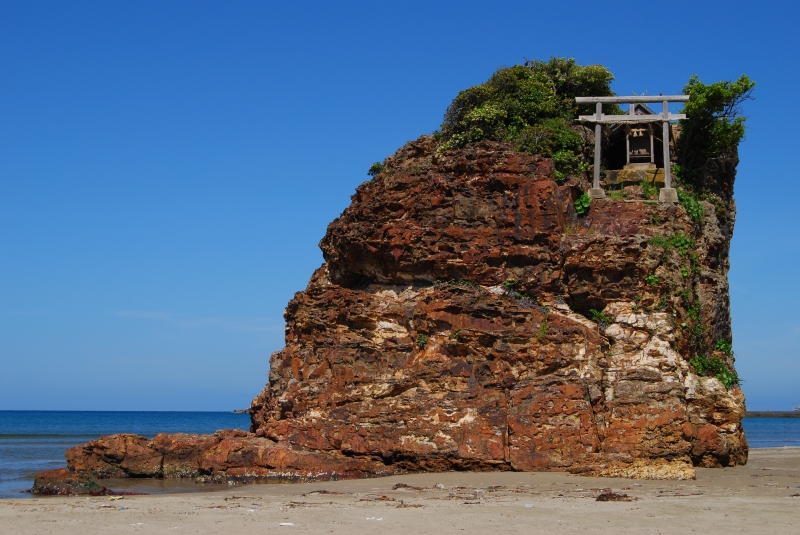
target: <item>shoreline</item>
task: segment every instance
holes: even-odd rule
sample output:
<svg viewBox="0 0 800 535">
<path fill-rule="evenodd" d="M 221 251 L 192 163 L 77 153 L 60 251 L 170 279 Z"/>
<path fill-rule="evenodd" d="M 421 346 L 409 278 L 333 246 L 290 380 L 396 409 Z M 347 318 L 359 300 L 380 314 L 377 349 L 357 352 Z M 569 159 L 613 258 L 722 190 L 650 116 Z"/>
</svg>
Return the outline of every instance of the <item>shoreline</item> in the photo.
<svg viewBox="0 0 800 535">
<path fill-rule="evenodd" d="M 227 483 L 196 482 L 194 478 L 150 477 L 140 478 L 118 478 L 96 479 L 96 481 L 112 490 L 125 492 L 134 491 L 140 491 L 145 495 L 158 496 L 178 494 L 203 494 L 229 488 L 244 488 L 257 487 L 263 485 L 288 485 L 315 484 L 315 482 L 281 482 Z M 335 480 L 339 481 L 359 481 L 384 479 L 388 477 L 400 477 L 425 474 L 433 475 L 455 473 L 470 473 L 451 470 L 440 472 L 423 472 L 395 475 L 366 477 L 361 479 Z M 750 452 L 783 452 L 795 450 L 800 458 L 800 446 L 771 446 L 767 447 L 750 448 Z M 21 489 L 19 497 L 0 497 L 0 501 L 7 500 L 36 498 L 51 499 L 59 496 L 45 495 L 33 495 Z M 496 471 L 496 473 L 538 474 L 545 473 L 557 474 L 562 473 L 572 475 L 567 472 L 527 471 L 511 471 Z M 620 477 L 606 479 L 628 481 L 642 481 L 638 479 Z M 705 470 L 725 470 L 729 468 L 701 468 Z M 476 473 L 495 473 L 495 471 L 475 472 Z M 598 479 L 593 476 L 584 476 L 591 479 Z M 328 481 L 321 481 L 316 484 L 324 484 Z M 673 480 L 678 484 L 683 480 Z M 69 497 L 81 497 L 77 495 Z"/>
<path fill-rule="evenodd" d="M 246 483 L 234 484 L 212 483 L 198 483 L 192 478 L 131 478 L 117 479 L 97 479 L 96 481 L 114 491 L 129 492 L 142 492 L 146 495 L 153 496 L 204 494 L 230 488 L 243 489 L 264 486 L 285 486 L 315 484 L 314 482 L 304 483 Z M 750 453 L 789 452 L 796 454 L 800 460 L 800 446 L 783 446 L 757 447 L 750 448 Z M 55 499 L 59 496 L 34 495 L 25 490 L 19 490 L 19 496 L 0 496 L 0 503 L 10 500 Z M 563 472 L 530 472 L 522 471 L 492 472 L 477 472 L 475 473 L 557 474 Z M 469 472 L 447 471 L 443 472 L 426 472 L 405 474 L 409 476 L 464 473 Z M 404 474 L 395 476 L 382 476 L 351 480 L 341 480 L 336 482 L 379 480 L 389 477 L 404 477 Z M 631 481 L 643 481 L 643 480 L 623 478 L 605 478 L 610 480 Z M 698 468 L 696 470 L 729 470 L 730 468 Z M 585 476 L 590 479 L 602 479 L 589 476 Z M 78 498 L 81 496 L 70 496 L 66 498 Z M 329 482 L 316 482 L 321 485 Z M 674 482 L 680 484 L 681 479 Z"/>
<path fill-rule="evenodd" d="M 509 533 L 650 533 L 673 534 L 696 532 L 796 533 L 800 522 L 796 514 L 800 499 L 800 447 L 755 448 L 747 465 L 727 468 L 698 468 L 696 481 L 637 480 L 585 477 L 558 472 L 454 472 L 411 474 L 370 479 L 291 484 L 224 487 L 214 491 L 142 496 L 106 497 L 41 497 L 0 500 L 0 524 L 10 533 L 28 534 L 50 532 L 68 535 L 84 535 L 122 531 L 223 533 L 230 535 L 253 533 L 272 528 L 314 533 L 323 531 L 351 535 L 363 533 L 462 533 L 500 529 Z M 597 501 L 607 487 L 622 501 Z"/>
<path fill-rule="evenodd" d="M 745 414 L 745 418 L 800 418 L 800 411 L 747 411 Z"/>
</svg>

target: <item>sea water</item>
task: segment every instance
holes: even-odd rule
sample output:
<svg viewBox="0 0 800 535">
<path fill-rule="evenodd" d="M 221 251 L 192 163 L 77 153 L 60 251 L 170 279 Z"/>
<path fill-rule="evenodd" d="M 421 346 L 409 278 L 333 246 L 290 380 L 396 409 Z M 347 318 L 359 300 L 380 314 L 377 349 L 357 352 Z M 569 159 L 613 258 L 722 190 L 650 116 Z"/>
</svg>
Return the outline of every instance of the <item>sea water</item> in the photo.
<svg viewBox="0 0 800 535">
<path fill-rule="evenodd" d="M 754 418 L 744 418 L 743 423 L 749 448 L 799 447 L 800 447 L 800 418 L 764 418 L 752 417 Z"/>
<path fill-rule="evenodd" d="M 55 411 L 0 411 L 0 498 L 17 498 L 29 496 L 26 492 L 32 485 L 36 471 L 65 467 L 64 450 L 107 434 L 120 433 L 133 433 L 152 438 L 160 432 L 212 433 L 217 430 L 232 428 L 248 429 L 249 415 L 224 412 L 89 412 Z M 743 422 L 750 448 L 800 446 L 800 418 L 746 418 Z M 202 489 L 189 481 L 149 480 L 119 481 L 107 484 L 112 488 L 154 493 Z"/>
</svg>

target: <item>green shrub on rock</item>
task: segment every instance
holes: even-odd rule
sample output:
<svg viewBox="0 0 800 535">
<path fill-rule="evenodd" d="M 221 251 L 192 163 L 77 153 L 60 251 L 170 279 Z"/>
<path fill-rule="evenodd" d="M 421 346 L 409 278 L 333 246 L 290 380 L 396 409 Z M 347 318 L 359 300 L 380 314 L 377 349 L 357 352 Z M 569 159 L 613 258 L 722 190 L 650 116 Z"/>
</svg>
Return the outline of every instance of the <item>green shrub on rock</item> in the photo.
<svg viewBox="0 0 800 535">
<path fill-rule="evenodd" d="M 444 150 L 462 147 L 468 143 L 483 140 L 507 141 L 513 143 L 516 150 L 557 158 L 556 170 L 562 178 L 588 168 L 579 166 L 583 139 L 571 126 L 580 113 L 592 113 L 589 107 L 576 105 L 575 96 L 611 96 L 610 83 L 614 78 L 605 67 L 598 65 L 579 66 L 573 59 L 555 58 L 546 61 L 528 61 L 524 64 L 497 70 L 487 82 L 461 91 L 448 108 L 438 138 L 444 141 L 439 150 Z M 610 113 L 622 113 L 617 105 L 607 105 L 605 112 Z"/>
<path fill-rule="evenodd" d="M 594 309 L 590 309 L 589 316 L 591 320 L 597 323 L 609 324 L 613 323 L 614 320 L 615 319 L 601 311 Z"/>
<path fill-rule="evenodd" d="M 689 360 L 690 364 L 694 367 L 698 374 L 702 376 L 712 376 L 719 380 L 728 389 L 735 384 L 739 384 L 741 381 L 736 373 L 730 370 L 724 362 L 718 357 L 697 356 Z"/>
<path fill-rule="evenodd" d="M 649 239 L 648 244 L 661 248 L 664 252 L 665 255 L 674 249 L 678 251 L 681 257 L 686 257 L 689 252 L 695 247 L 695 241 L 680 231 L 669 235 L 657 234 Z"/>
<path fill-rule="evenodd" d="M 717 339 L 714 344 L 714 349 L 722 352 L 729 356 L 733 356 L 732 344 L 723 339 Z"/>
<path fill-rule="evenodd" d="M 581 172 L 587 171 L 591 168 L 588 163 L 583 161 L 571 151 L 567 150 L 561 150 L 552 155 L 555 164 L 554 175 L 556 182 L 561 183 L 569 176 Z"/>
<path fill-rule="evenodd" d="M 420 349 L 424 349 L 426 346 L 429 340 L 428 336 L 424 333 L 419 333 L 416 341 L 417 345 Z"/>
<path fill-rule="evenodd" d="M 704 212 L 702 206 L 694 195 L 680 187 L 677 191 L 680 204 L 684 207 L 690 219 L 696 223 L 701 223 L 703 220 Z"/>
<path fill-rule="evenodd" d="M 580 217 L 588 213 L 591 203 L 591 199 L 586 191 L 574 202 L 576 214 Z"/>
<path fill-rule="evenodd" d="M 513 140 L 515 149 L 520 151 L 534 154 L 553 155 L 560 151 L 567 151 L 573 155 L 582 148 L 582 140 L 580 134 L 572 129 L 566 120 L 558 119 L 545 119 L 540 123 L 525 127 L 520 131 Z"/>
</svg>

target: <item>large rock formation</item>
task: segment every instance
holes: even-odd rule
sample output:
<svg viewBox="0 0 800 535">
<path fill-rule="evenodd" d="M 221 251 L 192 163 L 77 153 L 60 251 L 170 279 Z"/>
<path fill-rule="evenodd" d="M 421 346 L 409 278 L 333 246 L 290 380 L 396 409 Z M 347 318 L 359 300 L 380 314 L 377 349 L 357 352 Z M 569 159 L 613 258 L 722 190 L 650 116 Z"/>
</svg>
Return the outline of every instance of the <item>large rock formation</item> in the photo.
<svg viewBox="0 0 800 535">
<path fill-rule="evenodd" d="M 160 435 L 153 440 L 129 435 L 106 437 L 67 452 L 71 471 L 96 477 L 198 477 L 202 480 L 285 481 L 375 476 L 409 471 L 470 470 L 562 470 L 584 474 L 653 478 L 693 478 L 695 466 L 730 466 L 746 462 L 747 447 L 741 425 L 745 399 L 736 385 L 729 389 L 717 378 L 700 376 L 689 359 L 718 341 L 730 342 L 728 252 L 735 212 L 731 196 L 735 163 L 718 182 L 731 186 L 704 202 L 702 222 L 692 220 L 684 207 L 645 201 L 641 187 L 626 187 L 628 199 L 594 201 L 587 215 L 578 217 L 573 202 L 589 185 L 581 176 L 557 184 L 551 160 L 513 151 L 509 145 L 486 141 L 439 153 L 435 139 L 424 135 L 386 160 L 382 173 L 358 188 L 350 207 L 330 225 L 321 245 L 326 263 L 314 273 L 306 290 L 296 294 L 286 309 L 286 348 L 272 355 L 269 384 L 253 402 L 251 432 L 225 432 L 214 435 Z M 712 353 L 732 369 L 732 357 L 719 351 Z"/>
<path fill-rule="evenodd" d="M 741 425 L 745 401 L 737 386 L 729 390 L 716 378 L 699 377 L 688 361 L 694 349 L 730 339 L 727 257 L 733 222 L 732 199 L 720 209 L 706 202 L 703 223 L 693 223 L 683 206 L 661 205 L 635 198 L 642 188 L 628 188 L 632 199 L 594 201 L 587 216 L 578 218 L 572 203 L 589 185 L 576 177 L 560 185 L 553 178 L 552 161 L 512 151 L 507 144 L 484 142 L 438 154 L 435 140 L 425 136 L 408 144 L 386 161 L 383 173 L 359 187 L 349 208 L 331 224 L 321 244 L 326 262 L 286 308 L 286 348 L 272 356 L 269 385 L 252 403 L 253 429 L 273 440 L 307 451 L 340 452 L 355 458 L 380 459 L 392 470 L 566 470 L 578 473 L 640 477 L 692 477 L 694 466 L 728 466 L 746 462 L 747 447 Z"/>
</svg>

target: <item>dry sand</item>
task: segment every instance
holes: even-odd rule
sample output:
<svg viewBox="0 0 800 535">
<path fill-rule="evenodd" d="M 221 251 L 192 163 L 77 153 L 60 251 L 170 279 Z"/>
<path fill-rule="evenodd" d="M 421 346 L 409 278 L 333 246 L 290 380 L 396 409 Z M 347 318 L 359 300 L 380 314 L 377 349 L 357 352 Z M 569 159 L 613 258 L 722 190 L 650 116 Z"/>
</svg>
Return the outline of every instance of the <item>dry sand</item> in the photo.
<svg viewBox="0 0 800 535">
<path fill-rule="evenodd" d="M 128 496 L 112 502 L 106 497 L 47 498 L 0 500 L 0 534 L 14 534 L 179 533 L 258 534 L 267 532 L 288 533 L 340 533 L 351 535 L 366 533 L 530 533 L 651 533 L 655 534 L 718 533 L 800 534 L 800 448 L 751 450 L 748 466 L 723 469 L 698 469 L 696 481 L 648 481 L 581 477 L 558 473 L 452 473 L 408 475 L 366 480 L 288 485 L 259 485 L 228 487 L 218 491 L 168 495 Z M 633 501 L 596 501 L 603 487 L 629 496 Z M 392 488 L 399 482 L 416 488 Z"/>
</svg>

